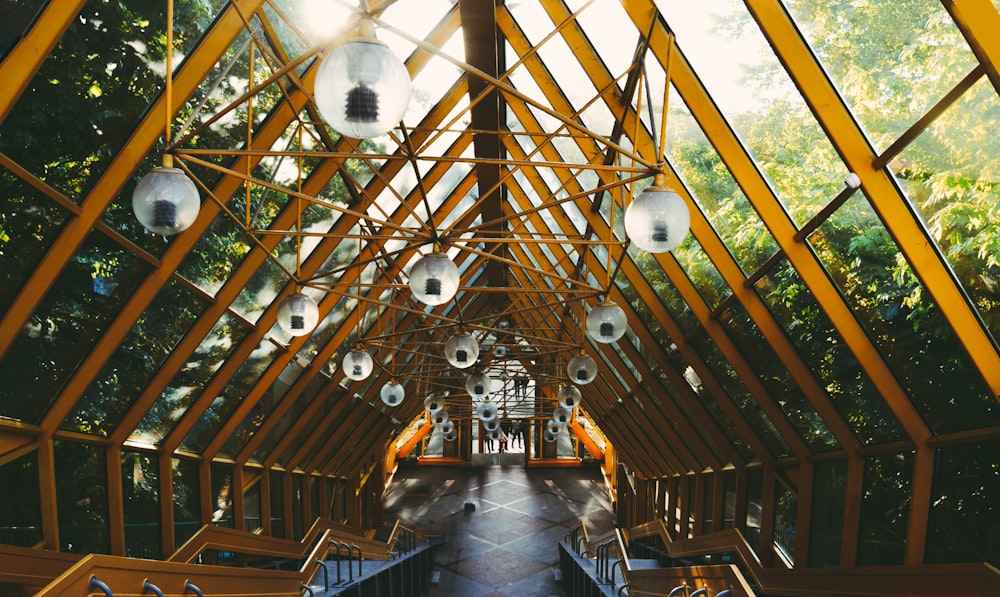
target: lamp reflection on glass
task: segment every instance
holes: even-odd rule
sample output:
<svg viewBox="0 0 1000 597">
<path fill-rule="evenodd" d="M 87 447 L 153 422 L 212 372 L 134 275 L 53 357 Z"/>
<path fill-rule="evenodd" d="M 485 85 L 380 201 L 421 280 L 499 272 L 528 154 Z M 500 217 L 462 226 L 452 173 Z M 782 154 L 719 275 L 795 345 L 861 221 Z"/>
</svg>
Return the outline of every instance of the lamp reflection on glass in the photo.
<svg viewBox="0 0 1000 597">
<path fill-rule="evenodd" d="M 442 408 L 434 412 L 431 416 L 431 422 L 436 426 L 440 426 L 446 422 L 450 420 L 449 414 L 446 409 Z"/>
<path fill-rule="evenodd" d="M 491 432 L 494 431 L 499 431 L 500 427 L 500 422 L 498 418 L 486 421 L 483 421 L 483 425 L 486 430 Z"/>
<path fill-rule="evenodd" d="M 402 61 L 374 36 L 374 24 L 370 18 L 362 18 L 358 37 L 348 40 L 330 52 L 317 71 L 314 88 L 316 103 L 322 117 L 333 129 L 345 136 L 357 138 L 370 138 L 384 135 L 399 123 L 405 113 L 410 96 L 411 82 L 406 68 Z"/>
<path fill-rule="evenodd" d="M 317 304 L 308 296 L 300 292 L 295 292 L 285 297 L 279 306 L 277 314 L 278 323 L 281 328 L 293 336 L 302 336 L 311 332 L 317 324 L 319 316 Z"/>
</svg>

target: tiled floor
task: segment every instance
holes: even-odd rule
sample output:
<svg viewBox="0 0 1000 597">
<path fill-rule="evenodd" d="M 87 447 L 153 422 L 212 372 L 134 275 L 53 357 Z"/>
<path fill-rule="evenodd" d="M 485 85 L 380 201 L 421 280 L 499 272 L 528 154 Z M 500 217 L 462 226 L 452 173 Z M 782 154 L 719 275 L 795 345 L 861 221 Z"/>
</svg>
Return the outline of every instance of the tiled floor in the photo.
<svg viewBox="0 0 1000 597">
<path fill-rule="evenodd" d="M 563 594 L 555 580 L 554 571 L 558 566 L 557 542 L 583 518 L 594 534 L 610 530 L 614 519 L 598 468 L 523 468 L 523 454 L 508 454 L 501 460 L 498 455 L 486 456 L 485 465 L 474 467 L 442 467 L 402 464 L 396 474 L 386 501 L 386 519 L 398 518 L 428 533 L 443 535 L 446 541 L 436 553 L 437 568 L 441 573 L 440 583 L 431 590 L 431 597 L 544 597 Z M 475 511 L 466 511 L 466 502 L 475 505 Z"/>
</svg>

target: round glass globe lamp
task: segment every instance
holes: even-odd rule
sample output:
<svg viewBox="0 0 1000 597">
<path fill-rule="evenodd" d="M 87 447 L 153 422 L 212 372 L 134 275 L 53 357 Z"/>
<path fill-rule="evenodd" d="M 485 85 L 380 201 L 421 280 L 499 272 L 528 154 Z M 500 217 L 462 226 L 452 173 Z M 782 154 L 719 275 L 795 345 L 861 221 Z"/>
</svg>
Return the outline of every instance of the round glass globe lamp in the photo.
<svg viewBox="0 0 1000 597">
<path fill-rule="evenodd" d="M 405 395 L 404 392 L 403 386 L 395 380 L 391 380 L 382 386 L 380 393 L 381 401 L 387 406 L 392 407 L 397 406 L 402 402 Z"/>
<path fill-rule="evenodd" d="M 277 314 L 278 323 L 281 328 L 293 336 L 302 336 L 311 332 L 317 324 L 319 319 L 318 306 L 310 297 L 300 292 L 296 292 L 285 297 L 279 306 Z"/>
<path fill-rule="evenodd" d="M 554 432 L 548 429 L 543 431 L 543 437 L 544 441 L 550 443 L 555 442 L 558 438 L 558 432 Z"/>
<path fill-rule="evenodd" d="M 483 422 L 483 425 L 486 430 L 490 432 L 497 431 L 499 432 L 500 428 L 500 423 L 499 419 L 494 419 Z"/>
<path fill-rule="evenodd" d="M 425 304 L 432 306 L 440 305 L 450 300 L 454 297 L 459 287 L 460 275 L 458 268 L 448 256 L 441 252 L 435 251 L 421 257 L 411 269 L 409 276 L 409 285 L 415 298 Z"/>
<path fill-rule="evenodd" d="M 571 409 L 565 408 L 561 406 L 557 407 L 553 410 L 552 420 L 555 421 L 561 425 L 566 425 L 571 419 L 572 413 Z"/>
<path fill-rule="evenodd" d="M 449 414 L 447 410 L 442 408 L 443 409 L 438 410 L 431 415 L 431 421 L 434 425 L 439 427 L 445 423 L 449 421 Z"/>
<path fill-rule="evenodd" d="M 687 234 L 690 226 L 690 213 L 684 200 L 672 189 L 662 186 L 665 176 L 657 175 L 653 185 L 638 195 L 626 209 L 624 220 L 626 235 L 634 245 L 651 253 L 662 253 L 672 250 L 682 242 Z"/>
<path fill-rule="evenodd" d="M 444 408 L 444 401 L 437 394 L 431 394 L 426 397 L 424 401 L 424 407 L 429 413 L 433 414 Z"/>
<path fill-rule="evenodd" d="M 472 398 L 480 400 L 486 398 L 492 389 L 492 379 L 486 374 L 482 372 L 476 372 L 467 377 L 466 386 L 467 391 Z"/>
<path fill-rule="evenodd" d="M 201 204 L 199 192 L 196 186 L 183 170 L 173 167 L 172 155 L 163 156 L 163 166 L 155 168 L 145 175 L 135 187 L 132 198 L 133 211 L 138 221 L 150 232 L 167 236 L 178 234 L 191 226 L 197 218 Z"/>
<path fill-rule="evenodd" d="M 482 421 L 490 421 L 494 420 L 498 417 L 499 411 L 496 403 L 492 401 L 487 400 L 480 403 L 477 409 L 477 414 Z"/>
<path fill-rule="evenodd" d="M 472 366 L 478 358 L 479 354 L 479 346 L 477 340 L 471 333 L 465 332 L 459 332 L 451 337 L 446 343 L 444 349 L 445 356 L 451 365 L 457 368 L 462 369 Z"/>
<path fill-rule="evenodd" d="M 342 135 L 355 138 L 370 138 L 384 135 L 398 124 L 405 113 L 410 96 L 410 79 L 405 65 L 386 45 L 375 38 L 371 21 L 365 20 L 359 37 L 349 40 L 332 50 L 320 65 L 315 78 L 314 94 L 320 114 L 331 127 Z"/>
<path fill-rule="evenodd" d="M 453 428 L 451 430 L 443 434 L 443 439 L 446 441 L 454 441 L 457 437 L 457 430 Z"/>
<path fill-rule="evenodd" d="M 567 371 L 570 379 L 578 384 L 589 384 L 596 378 L 597 372 L 597 365 L 594 359 L 582 351 L 570 360 L 567 366 Z"/>
<path fill-rule="evenodd" d="M 560 406 L 567 409 L 572 409 L 579 405 L 582 398 L 582 393 L 575 385 L 564 385 L 557 394 L 557 399 Z"/>
<path fill-rule="evenodd" d="M 586 323 L 588 332 L 594 340 L 603 343 L 611 343 L 616 341 L 624 335 L 627 325 L 627 318 L 623 309 L 611 301 L 607 301 L 589 310 Z"/>
<path fill-rule="evenodd" d="M 549 431 L 553 433 L 559 433 L 564 427 L 564 425 L 553 419 L 551 419 L 546 421 L 545 430 Z"/>
<path fill-rule="evenodd" d="M 501 432 L 498 426 L 498 428 L 491 430 L 487 430 L 486 435 L 488 439 L 495 440 L 499 440 Z"/>
<path fill-rule="evenodd" d="M 359 347 L 349 352 L 348 352 L 343 361 L 342 368 L 346 376 L 355 381 L 361 381 L 368 378 L 372 372 L 374 367 L 373 359 L 369 353 L 360 347 Z"/>
<path fill-rule="evenodd" d="M 455 430 L 455 422 L 449 419 L 443 423 L 438 426 L 439 431 L 443 433 L 447 434 Z"/>
</svg>

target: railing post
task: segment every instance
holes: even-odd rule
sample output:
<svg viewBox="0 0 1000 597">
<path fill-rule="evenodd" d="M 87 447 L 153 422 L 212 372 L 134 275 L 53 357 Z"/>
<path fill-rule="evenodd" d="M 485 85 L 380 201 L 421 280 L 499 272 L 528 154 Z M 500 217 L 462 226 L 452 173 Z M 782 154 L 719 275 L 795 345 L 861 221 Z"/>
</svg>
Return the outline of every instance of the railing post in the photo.
<svg viewBox="0 0 1000 597">
<path fill-rule="evenodd" d="M 341 545 L 339 541 L 335 540 L 331 540 L 331 543 L 336 547 L 337 575 L 337 584 L 340 584 L 342 582 L 341 569 L 341 564 L 340 566 L 341 558 Z"/>
<path fill-rule="evenodd" d="M 203 593 L 200 588 L 195 585 L 189 581 L 185 580 L 185 586 L 184 590 L 185 594 L 189 592 L 194 593 L 198 597 L 204 597 Z"/>
<path fill-rule="evenodd" d="M 683 584 L 677 587 L 676 587 L 669 592 L 668 597 L 679 597 L 682 595 L 686 595 L 687 592 L 687 588 L 686 584 Z"/>
<path fill-rule="evenodd" d="M 355 548 L 358 554 L 358 569 L 359 579 L 362 575 L 362 565 L 363 553 L 360 547 L 355 544 L 351 544 L 352 555 Z"/>
<path fill-rule="evenodd" d="M 731 588 L 722 591 L 716 594 L 716 597 L 732 597 L 732 588 L 730 587 Z"/>
<path fill-rule="evenodd" d="M 323 572 L 324 582 L 324 591 L 329 590 L 329 579 L 328 570 L 325 562 L 317 559 L 315 563 L 319 564 Z"/>
<path fill-rule="evenodd" d="M 302 583 L 300 588 L 301 588 L 306 592 L 307 592 L 310 597 L 314 597 L 314 593 L 311 587 L 303 583 Z"/>
<path fill-rule="evenodd" d="M 154 593 L 158 597 L 164 597 L 163 592 L 157 586 L 153 584 L 147 579 L 145 579 L 143 585 L 143 594 L 150 592 Z"/>
<path fill-rule="evenodd" d="M 113 593 L 108 585 L 97 578 L 96 575 L 92 575 L 89 582 L 89 591 L 99 590 L 103 592 L 106 597 L 113 597 Z"/>
<path fill-rule="evenodd" d="M 691 593 L 689 597 L 707 597 L 708 593 L 708 588 L 706 587 L 702 587 L 704 588 L 695 591 L 695 592 Z"/>
</svg>

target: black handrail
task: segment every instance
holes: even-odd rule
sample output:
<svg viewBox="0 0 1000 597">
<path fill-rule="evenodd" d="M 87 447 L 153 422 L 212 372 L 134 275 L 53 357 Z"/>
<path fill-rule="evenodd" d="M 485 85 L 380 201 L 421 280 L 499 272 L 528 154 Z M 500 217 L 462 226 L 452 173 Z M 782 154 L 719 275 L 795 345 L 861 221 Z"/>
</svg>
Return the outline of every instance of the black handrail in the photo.
<svg viewBox="0 0 1000 597">
<path fill-rule="evenodd" d="M 618 593 L 618 597 L 622 597 L 625 590 L 629 588 L 630 584 L 624 584 L 623 586 L 619 588 Z"/>
<path fill-rule="evenodd" d="M 152 592 L 159 597 L 164 597 L 164 593 L 157 586 L 153 584 L 147 579 L 145 579 L 143 585 L 143 594 L 148 592 Z"/>
<path fill-rule="evenodd" d="M 113 597 L 113 593 L 109 586 L 105 583 L 99 580 L 96 575 L 92 575 L 89 581 L 89 591 L 100 590 L 104 593 L 106 597 Z"/>
<path fill-rule="evenodd" d="M 669 592 L 668 597 L 677 597 L 683 594 L 686 595 L 687 588 L 686 584 L 683 584 L 677 587 L 676 587 Z"/>
<path fill-rule="evenodd" d="M 717 593 L 716 597 L 732 597 L 732 589 L 731 587 L 718 593 Z"/>
<path fill-rule="evenodd" d="M 694 591 L 696 592 L 691 593 L 689 597 L 707 597 L 708 595 L 708 587 L 702 587 L 704 588 Z"/>
<path fill-rule="evenodd" d="M 189 581 L 186 580 L 184 590 L 185 594 L 190 591 L 194 593 L 198 597 L 204 597 L 204 595 L 200 588 L 195 585 Z"/>
<path fill-rule="evenodd" d="M 353 556 L 353 550 L 356 549 L 358 554 L 358 572 L 359 578 L 363 575 L 362 569 L 363 553 L 361 547 L 355 544 L 351 544 L 351 552 Z M 349 563 L 349 569 L 350 567 L 350 561 Z"/>
<path fill-rule="evenodd" d="M 340 584 L 342 582 L 341 569 L 341 545 L 339 541 L 335 540 L 331 540 L 331 543 L 336 547 L 337 577 L 337 584 Z"/>
<path fill-rule="evenodd" d="M 615 584 L 615 580 L 616 576 L 615 571 L 616 567 L 623 564 L 623 560 L 619 558 L 611 567 L 611 579 L 612 590 L 614 590 Z M 624 571 L 623 569 L 623 581 L 625 580 Z"/>
<path fill-rule="evenodd" d="M 321 560 L 317 559 L 315 563 L 319 564 L 323 572 L 324 584 L 324 591 L 329 590 L 329 576 L 327 567 L 325 562 Z"/>
<path fill-rule="evenodd" d="M 309 586 L 303 583 L 302 582 L 301 587 L 302 589 L 307 592 L 310 597 L 314 597 L 314 593 L 313 589 Z"/>
</svg>

